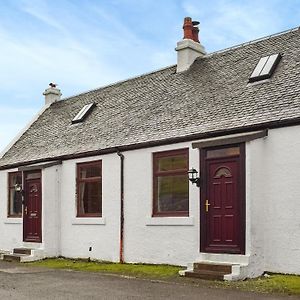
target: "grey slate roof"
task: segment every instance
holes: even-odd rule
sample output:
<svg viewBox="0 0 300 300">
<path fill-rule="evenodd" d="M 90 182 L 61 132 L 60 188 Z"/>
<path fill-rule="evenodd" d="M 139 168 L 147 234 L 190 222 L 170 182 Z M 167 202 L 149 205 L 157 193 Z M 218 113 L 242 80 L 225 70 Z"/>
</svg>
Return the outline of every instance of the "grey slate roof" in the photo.
<svg viewBox="0 0 300 300">
<path fill-rule="evenodd" d="M 288 121 L 300 118 L 300 29 L 295 30 L 230 49 L 210 54 L 203 58 L 197 59 L 188 71 L 177 74 L 175 66 L 75 96 L 52 104 L 31 126 L 0 160 L 0 167 L 4 168 L 9 165 L 39 160 L 46 160 L 68 155 L 113 148 L 128 145 L 138 145 L 148 142 L 163 141 L 167 139 L 206 135 L 212 135 L 218 132 L 227 131 L 272 123 Z M 249 77 L 260 58 L 275 53 L 282 53 L 282 59 L 271 79 L 257 84 L 248 84 Z M 95 101 L 96 107 L 84 122 L 72 125 L 71 121 L 84 105 Z"/>
</svg>

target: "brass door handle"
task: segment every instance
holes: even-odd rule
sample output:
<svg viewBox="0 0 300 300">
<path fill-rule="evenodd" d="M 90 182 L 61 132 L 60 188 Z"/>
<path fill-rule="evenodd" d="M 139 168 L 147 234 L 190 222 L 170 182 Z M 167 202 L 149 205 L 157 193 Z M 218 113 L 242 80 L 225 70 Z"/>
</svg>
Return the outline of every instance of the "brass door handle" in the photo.
<svg viewBox="0 0 300 300">
<path fill-rule="evenodd" d="M 24 211 L 24 212 L 26 216 L 28 211 L 27 207 L 28 206 L 25 206 Z"/>
<path fill-rule="evenodd" d="M 208 200 L 206 200 L 205 203 L 205 211 L 208 212 L 209 210 L 209 208 L 210 204 Z"/>
</svg>

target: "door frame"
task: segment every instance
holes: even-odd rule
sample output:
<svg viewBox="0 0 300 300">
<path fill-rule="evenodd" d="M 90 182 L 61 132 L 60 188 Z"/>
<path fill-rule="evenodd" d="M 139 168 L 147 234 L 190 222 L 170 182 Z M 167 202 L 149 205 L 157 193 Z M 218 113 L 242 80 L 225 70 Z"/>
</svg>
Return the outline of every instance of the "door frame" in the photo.
<svg viewBox="0 0 300 300">
<path fill-rule="evenodd" d="M 205 148 L 200 148 L 200 176 L 201 180 L 200 195 L 200 252 L 216 253 L 237 254 L 245 254 L 246 228 L 246 185 L 245 178 L 246 174 L 245 155 L 245 143 L 239 143 L 237 144 L 227 144 L 222 146 L 218 146 Z M 240 203 L 239 207 L 240 225 L 240 232 L 239 236 L 240 246 L 240 253 L 219 250 L 209 251 L 209 252 L 205 250 L 206 242 L 207 242 L 206 238 L 207 216 L 204 209 L 204 203 L 206 198 L 207 192 L 207 180 L 208 180 L 206 164 L 206 154 L 208 150 L 220 149 L 234 147 L 238 145 L 240 149 L 239 160 L 239 170 L 240 174 L 239 187 L 238 185 Z M 237 156 L 224 156 L 224 158 L 228 157 L 229 159 Z"/>
<path fill-rule="evenodd" d="M 23 172 L 23 176 L 24 196 L 23 215 L 23 242 L 36 243 L 41 243 L 42 241 L 42 202 L 43 204 L 42 197 L 42 171 L 40 170 L 31 170 L 33 171 L 29 171 Z M 29 181 L 30 180 L 39 180 L 40 182 L 40 232 L 39 239 L 33 240 L 26 240 L 25 234 L 26 230 L 26 229 L 25 208 L 27 204 L 28 199 L 27 198 L 27 181 Z M 38 174 L 39 172 L 39 177 L 33 178 L 26 178 L 31 174 Z"/>
</svg>

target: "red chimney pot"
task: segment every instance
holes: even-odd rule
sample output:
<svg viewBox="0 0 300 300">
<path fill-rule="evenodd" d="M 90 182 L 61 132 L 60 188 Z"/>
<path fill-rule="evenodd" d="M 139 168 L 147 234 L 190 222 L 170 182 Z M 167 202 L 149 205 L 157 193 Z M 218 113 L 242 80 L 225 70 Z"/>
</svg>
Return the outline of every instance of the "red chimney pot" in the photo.
<svg viewBox="0 0 300 300">
<path fill-rule="evenodd" d="M 185 17 L 184 20 L 183 28 L 184 30 L 184 35 L 183 39 L 192 39 L 193 41 L 193 28 L 192 19 L 189 17 Z"/>
<path fill-rule="evenodd" d="M 193 40 L 196 42 L 200 43 L 199 38 L 199 28 L 197 27 L 193 27 L 192 34 L 193 32 Z"/>
<path fill-rule="evenodd" d="M 184 35 L 183 39 L 190 39 L 194 41 L 199 43 L 199 36 L 198 38 L 199 28 L 196 26 L 200 23 L 197 21 L 192 21 L 192 18 L 188 17 L 185 17 L 184 20 L 183 28 L 184 30 Z"/>
</svg>

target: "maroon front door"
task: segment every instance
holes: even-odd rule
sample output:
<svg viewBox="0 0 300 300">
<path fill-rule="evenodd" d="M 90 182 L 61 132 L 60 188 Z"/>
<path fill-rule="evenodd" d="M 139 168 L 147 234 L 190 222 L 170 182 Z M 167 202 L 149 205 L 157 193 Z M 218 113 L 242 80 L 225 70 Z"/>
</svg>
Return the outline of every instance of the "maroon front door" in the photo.
<svg viewBox="0 0 300 300">
<path fill-rule="evenodd" d="M 245 248 L 245 207 L 244 184 L 244 146 L 239 145 L 223 148 L 218 148 L 203 150 L 201 154 L 202 156 L 202 166 L 201 175 L 203 179 L 203 184 L 201 196 L 201 252 L 244 254 Z"/>
<path fill-rule="evenodd" d="M 24 188 L 25 196 L 24 200 L 23 221 L 23 240 L 26 242 L 42 242 L 41 217 L 42 206 L 41 189 L 41 172 L 36 172 L 34 173 L 25 173 L 25 190 Z"/>
</svg>

